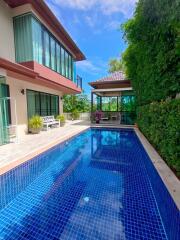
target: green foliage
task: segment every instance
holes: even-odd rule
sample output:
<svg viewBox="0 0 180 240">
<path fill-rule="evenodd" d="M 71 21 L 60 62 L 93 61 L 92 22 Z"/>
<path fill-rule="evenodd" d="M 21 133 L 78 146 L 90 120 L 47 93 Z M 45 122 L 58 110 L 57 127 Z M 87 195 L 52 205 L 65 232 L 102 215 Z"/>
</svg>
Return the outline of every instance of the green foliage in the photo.
<svg viewBox="0 0 180 240">
<path fill-rule="evenodd" d="M 180 175 L 180 99 L 175 99 L 173 100 L 164 101 L 158 102 L 154 102 L 150 104 L 142 106 L 138 108 L 138 123 L 139 127 L 145 135 L 155 147 L 166 161 L 168 165 L 177 171 L 177 175 Z"/>
<path fill-rule="evenodd" d="M 126 66 L 126 73 L 129 79 L 131 79 L 134 90 L 137 97 L 137 102 L 140 106 L 156 100 L 166 99 L 167 96 L 175 96 L 177 92 L 180 92 L 180 63 L 179 59 L 180 55 L 180 1 L 174 0 L 139 0 L 133 19 L 128 20 L 123 26 L 124 34 L 126 40 L 128 44 L 128 47 L 123 55 L 123 60 Z"/>
<path fill-rule="evenodd" d="M 108 69 L 109 73 L 112 73 L 118 71 L 125 71 L 125 66 L 122 60 L 123 59 L 110 59 L 109 64 L 109 71 Z"/>
<path fill-rule="evenodd" d="M 120 107 L 120 111 L 133 112 L 137 111 L 136 110 L 136 100 L 135 96 L 131 95 L 122 95 L 121 99 L 121 103 L 119 109 Z"/>
<path fill-rule="evenodd" d="M 71 115 L 74 121 L 75 120 L 79 119 L 80 114 L 77 109 L 74 109 L 71 114 Z"/>
<path fill-rule="evenodd" d="M 34 116 L 31 118 L 30 118 L 28 123 L 29 129 L 33 129 L 36 130 L 37 128 L 37 130 L 42 128 L 43 124 L 42 118 L 40 116 L 36 115 Z"/>
<path fill-rule="evenodd" d="M 63 115 L 59 115 L 55 118 L 58 120 L 60 120 L 60 122 L 65 123 L 66 120 L 64 115 L 62 114 Z"/>
<path fill-rule="evenodd" d="M 118 108 L 117 103 L 117 97 L 102 97 L 102 111 L 118 111 L 117 106 Z"/>
<path fill-rule="evenodd" d="M 78 112 L 89 112 L 90 110 L 90 103 L 87 96 L 88 95 L 82 94 L 78 95 L 65 95 L 63 98 L 64 102 L 63 107 L 63 111 L 66 112 L 73 112 L 73 110 L 77 109 Z"/>
</svg>

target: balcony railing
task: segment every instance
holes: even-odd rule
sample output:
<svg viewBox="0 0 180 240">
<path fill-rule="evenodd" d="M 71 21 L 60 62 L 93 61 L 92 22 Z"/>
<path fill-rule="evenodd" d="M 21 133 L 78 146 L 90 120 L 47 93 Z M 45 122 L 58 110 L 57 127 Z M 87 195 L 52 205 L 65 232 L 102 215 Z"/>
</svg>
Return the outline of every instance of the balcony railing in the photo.
<svg viewBox="0 0 180 240">
<path fill-rule="evenodd" d="M 77 87 L 82 89 L 82 79 L 78 74 L 76 78 L 76 83 Z"/>
</svg>

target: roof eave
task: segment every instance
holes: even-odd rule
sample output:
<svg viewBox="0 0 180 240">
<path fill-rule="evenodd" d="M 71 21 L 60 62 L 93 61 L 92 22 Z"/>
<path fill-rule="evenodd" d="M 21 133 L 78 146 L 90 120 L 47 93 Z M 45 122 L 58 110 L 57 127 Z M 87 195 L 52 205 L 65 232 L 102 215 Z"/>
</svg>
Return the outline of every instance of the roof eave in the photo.
<svg viewBox="0 0 180 240">
<path fill-rule="evenodd" d="M 74 53 L 76 62 L 77 61 L 81 61 L 86 59 L 85 55 L 82 52 L 61 24 L 44 1 L 34 0 L 3 0 L 12 8 L 13 8 L 26 4 L 31 4 L 42 18 L 46 21 L 45 22 L 49 24 L 60 38 L 66 43 L 68 48 Z"/>
<path fill-rule="evenodd" d="M 119 80 L 111 81 L 100 81 L 90 82 L 88 83 L 91 87 L 92 86 L 100 85 L 105 84 L 103 85 L 108 84 L 117 84 L 126 83 L 130 83 L 130 80 L 126 79 L 128 80 L 121 80 L 117 81 Z"/>
</svg>

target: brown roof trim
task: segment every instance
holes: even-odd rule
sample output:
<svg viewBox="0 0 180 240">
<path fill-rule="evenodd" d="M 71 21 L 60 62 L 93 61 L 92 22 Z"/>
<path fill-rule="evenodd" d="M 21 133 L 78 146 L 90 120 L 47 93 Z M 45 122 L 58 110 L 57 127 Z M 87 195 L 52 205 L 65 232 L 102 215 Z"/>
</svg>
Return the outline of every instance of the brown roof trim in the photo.
<svg viewBox="0 0 180 240">
<path fill-rule="evenodd" d="M 74 54 L 76 57 L 76 59 L 74 60 L 79 61 L 87 59 L 85 57 L 85 56 L 77 46 L 65 29 L 52 12 L 47 5 L 43 0 L 3 0 L 12 8 L 13 8 L 26 4 L 31 4 L 38 13 L 43 19 L 45 22 L 51 26 L 53 30 L 62 40 L 67 46 Z"/>
<path fill-rule="evenodd" d="M 89 82 L 88 84 L 91 86 L 101 85 L 112 84 L 121 84 L 122 82 L 122 84 L 126 83 L 130 83 L 130 80 L 118 80 L 120 81 L 114 80 L 116 81 L 101 81 Z"/>
<path fill-rule="evenodd" d="M 69 89 L 70 91 L 70 93 L 81 93 L 82 90 L 75 85 L 75 87 L 72 87 L 68 86 L 68 84 L 65 85 L 61 84 L 61 82 L 58 83 L 49 79 L 49 78 L 42 77 L 39 73 L 29 68 L 17 63 L 11 62 L 3 58 L 0 58 L 0 68 L 2 68 L 10 72 L 12 72 L 16 74 L 18 74 L 24 77 L 25 78 L 27 77 L 32 80 L 43 80 L 43 81 L 55 86 L 63 88 L 65 90 Z M 49 69 L 49 71 L 53 71 L 51 70 Z M 36 83 L 38 84 L 37 81 Z"/>
<path fill-rule="evenodd" d="M 30 77 L 34 78 L 38 76 L 38 73 L 37 73 L 30 69 L 19 64 L 11 62 L 5 59 L 1 58 L 0 59 L 0 67 L 5 69 L 8 70 L 24 75 Z"/>
</svg>

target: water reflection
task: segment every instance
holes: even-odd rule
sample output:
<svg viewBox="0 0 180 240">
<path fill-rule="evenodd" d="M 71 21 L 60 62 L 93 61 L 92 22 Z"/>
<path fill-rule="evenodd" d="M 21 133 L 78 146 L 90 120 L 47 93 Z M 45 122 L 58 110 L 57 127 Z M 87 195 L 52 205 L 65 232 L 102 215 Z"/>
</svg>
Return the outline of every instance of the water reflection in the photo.
<svg viewBox="0 0 180 240">
<path fill-rule="evenodd" d="M 127 155 L 133 148 L 133 142 L 130 140 L 129 135 L 132 134 L 132 131 L 108 131 L 96 130 L 92 132 L 91 145 L 91 166 L 102 168 L 109 170 L 121 171 L 120 170 L 120 168 L 124 166 L 128 166 L 130 164 L 126 161 Z"/>
</svg>

